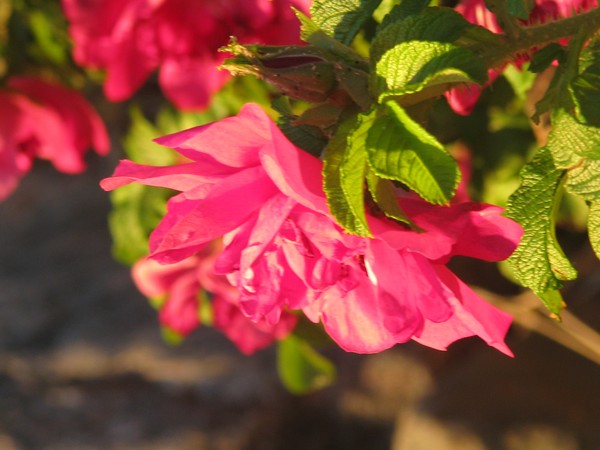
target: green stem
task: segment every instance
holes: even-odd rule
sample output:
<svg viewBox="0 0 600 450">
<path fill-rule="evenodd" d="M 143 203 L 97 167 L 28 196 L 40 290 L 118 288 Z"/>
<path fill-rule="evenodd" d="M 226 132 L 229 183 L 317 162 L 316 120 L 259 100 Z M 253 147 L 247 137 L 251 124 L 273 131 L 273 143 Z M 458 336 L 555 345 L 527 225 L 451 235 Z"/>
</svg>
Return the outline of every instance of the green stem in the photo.
<svg viewBox="0 0 600 450">
<path fill-rule="evenodd" d="M 486 6 L 495 14 L 497 22 L 504 31 L 508 39 L 512 41 L 518 39 L 520 36 L 522 28 L 517 18 L 509 13 L 508 6 L 508 2 L 505 0 L 486 0 Z"/>
<path fill-rule="evenodd" d="M 592 10 L 566 18 L 543 24 L 529 26 L 520 28 L 515 39 L 507 34 L 503 35 L 504 41 L 504 45 L 491 49 L 484 55 L 484 59 L 488 62 L 488 67 L 496 67 L 515 58 L 516 55 L 528 52 L 532 47 L 539 47 L 562 38 L 570 37 L 583 30 L 587 30 L 589 36 L 600 28 L 600 8 L 596 8 Z"/>
</svg>

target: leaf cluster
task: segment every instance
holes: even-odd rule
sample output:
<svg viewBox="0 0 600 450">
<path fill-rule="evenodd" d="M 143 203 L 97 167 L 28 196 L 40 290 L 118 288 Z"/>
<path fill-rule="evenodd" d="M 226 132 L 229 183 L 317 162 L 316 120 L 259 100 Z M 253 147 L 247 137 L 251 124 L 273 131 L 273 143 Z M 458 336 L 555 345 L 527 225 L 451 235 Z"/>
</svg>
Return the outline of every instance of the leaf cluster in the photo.
<svg viewBox="0 0 600 450">
<path fill-rule="evenodd" d="M 425 1 L 407 0 L 389 10 L 370 37 L 368 58 L 362 56 L 358 45 L 352 45 L 359 38 L 366 38 L 365 30 L 373 21 L 373 13 L 382 6 L 380 0 L 316 1 L 312 4 L 311 19 L 297 12 L 302 25 L 302 37 L 309 45 L 297 47 L 242 46 L 233 41 L 227 50 L 235 55 L 222 66 L 236 74 L 252 74 L 276 86 L 284 95 L 310 103 L 302 112 L 295 114 L 287 102 L 279 102 L 280 126 L 294 143 L 324 160 L 324 187 L 331 213 L 348 232 L 369 237 L 368 214 L 380 214 L 407 226 L 414 228 L 398 204 L 398 196 L 416 194 L 431 203 L 442 205 L 450 203 L 460 179 L 458 165 L 442 143 L 426 128 L 427 112 L 434 100 L 451 87 L 467 84 L 483 84 L 487 79 L 487 69 L 478 54 L 478 48 L 494 41 L 493 34 L 468 22 L 451 8 L 429 7 Z"/>
<path fill-rule="evenodd" d="M 441 205 L 451 202 L 461 177 L 458 166 L 427 120 L 436 99 L 451 88 L 470 84 L 485 85 L 489 69 L 534 45 L 533 34 L 520 25 L 529 18 L 534 3 L 523 0 L 487 2 L 507 34 L 501 36 L 472 24 L 451 8 L 428 6 L 429 0 L 405 0 L 396 5 L 378 0 L 314 0 L 310 18 L 298 13 L 307 47 L 287 47 L 241 46 L 235 42 L 227 49 L 235 55 L 223 65 L 233 73 L 253 74 L 272 84 L 288 97 L 303 101 L 299 112 L 296 104 L 279 101 L 280 127 L 294 143 L 324 160 L 324 188 L 332 214 L 349 233 L 370 237 L 369 215 L 383 215 L 407 227 L 415 228 L 398 205 L 398 196 L 417 195 L 431 203 Z M 578 276 L 556 240 L 555 221 L 564 192 L 580 197 L 590 205 L 588 227 L 592 247 L 598 252 L 600 241 L 598 150 L 600 118 L 600 49 L 593 18 L 586 26 L 568 28 L 578 30 L 566 48 L 558 43 L 562 31 L 556 25 L 547 32 L 538 26 L 540 44 L 527 72 L 505 71 L 517 97 L 523 100 L 536 74 L 549 70 L 556 64 L 555 74 L 543 98 L 537 103 L 532 119 L 539 123 L 542 118 L 551 116 L 552 128 L 548 142 L 522 171 L 520 186 L 508 201 L 508 215 L 523 225 L 525 232 L 522 243 L 509 262 L 517 280 L 540 296 L 550 311 L 558 315 L 563 304 L 559 290 L 564 282 Z"/>
<path fill-rule="evenodd" d="M 557 53 L 559 64 L 544 96 L 537 104 L 533 119 L 539 121 L 543 115 L 549 116 L 552 127 L 546 144 L 524 168 L 521 177 L 521 187 L 511 196 L 507 214 L 523 225 L 525 232 L 521 245 L 509 260 L 518 281 L 530 288 L 539 296 L 550 311 L 558 316 L 564 304 L 560 291 L 564 281 L 576 279 L 578 273 L 565 255 L 556 237 L 555 228 L 556 215 L 564 192 L 580 197 L 589 205 L 588 222 L 588 234 L 593 249 L 600 258 L 600 201 L 600 130 L 599 125 L 600 103 L 591 103 L 600 98 L 600 85 L 597 80 L 600 74 L 598 38 L 589 39 L 589 31 L 583 30 L 570 41 L 568 48 Z M 537 69 L 542 59 L 548 61 L 547 52 L 534 60 Z"/>
</svg>

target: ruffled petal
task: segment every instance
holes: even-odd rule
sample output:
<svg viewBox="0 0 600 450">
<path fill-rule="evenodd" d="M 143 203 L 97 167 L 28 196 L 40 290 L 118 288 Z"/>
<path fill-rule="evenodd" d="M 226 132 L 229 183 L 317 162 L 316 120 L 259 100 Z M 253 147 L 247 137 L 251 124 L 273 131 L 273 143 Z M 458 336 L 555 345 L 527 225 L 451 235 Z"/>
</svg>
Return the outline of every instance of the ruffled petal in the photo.
<svg viewBox="0 0 600 450">
<path fill-rule="evenodd" d="M 161 167 L 143 165 L 127 160 L 121 160 L 112 177 L 104 179 L 100 182 L 100 186 L 106 191 L 110 191 L 125 185 L 135 182 L 150 186 L 167 188 L 186 193 L 186 197 L 198 199 L 204 197 L 217 182 L 223 180 L 232 173 L 230 169 L 219 164 L 199 163 L 192 163 Z M 193 194 L 189 195 L 191 190 Z"/>
<path fill-rule="evenodd" d="M 261 320 L 254 322 L 244 316 L 238 307 L 216 296 L 213 302 L 213 310 L 214 326 L 225 334 L 237 347 L 244 354 L 249 355 L 257 351 L 270 345 L 276 340 L 285 338 L 295 327 L 297 320 L 296 316 L 289 313 L 284 313 L 276 324 L 273 325 Z"/>
<path fill-rule="evenodd" d="M 239 271 L 236 285 L 240 291 L 240 308 L 246 316 L 254 320 L 264 320 L 271 324 L 277 323 L 285 305 L 281 295 L 282 289 L 282 280 L 286 274 L 286 267 L 279 252 L 275 250 L 266 253 L 254 264 Z"/>
<path fill-rule="evenodd" d="M 444 266 L 437 266 L 436 270 L 440 278 L 454 294 L 449 300 L 454 310 L 453 316 L 447 321 L 440 323 L 426 321 L 423 329 L 419 336 L 412 339 L 424 345 L 444 351 L 451 343 L 459 339 L 472 336 L 478 336 L 491 346 L 509 356 L 514 356 L 504 341 L 512 319 L 510 315 L 494 307 L 479 297 L 466 285 L 462 282 L 448 269 Z"/>
<path fill-rule="evenodd" d="M 379 295 L 387 295 L 394 298 L 397 305 L 394 310 L 389 311 L 386 327 L 397 336 L 398 342 L 404 342 L 410 339 L 414 333 L 421 329 L 423 318 L 436 322 L 442 322 L 448 319 L 452 312 L 446 298 L 446 291 L 430 261 L 421 255 L 403 251 L 394 250 L 382 241 L 374 240 L 369 243 L 365 261 L 366 269 L 371 280 L 376 282 Z M 407 320 L 411 320 L 416 324 L 407 326 Z"/>
<path fill-rule="evenodd" d="M 284 194 L 294 199 L 299 203 L 314 211 L 330 215 L 323 190 L 322 163 L 319 159 L 296 147 L 288 140 L 268 117 L 263 112 L 265 121 L 269 123 L 271 130 L 270 144 L 264 146 L 260 155 L 262 165 L 271 179 Z"/>
<path fill-rule="evenodd" d="M 159 320 L 161 324 L 171 329 L 184 336 L 188 334 L 200 325 L 199 306 L 200 308 L 198 297 L 200 286 L 193 270 L 177 278 L 171 287 L 169 295 L 166 301 L 159 311 Z"/>
<path fill-rule="evenodd" d="M 288 218 L 290 211 L 296 206 L 296 202 L 290 198 L 280 194 L 277 194 L 270 199 L 259 209 L 257 220 L 251 232 L 247 243 L 240 256 L 240 267 L 242 271 L 246 268 L 250 267 L 266 250 L 280 230 L 284 223 Z"/>
<path fill-rule="evenodd" d="M 397 225 L 397 223 L 384 218 L 367 217 L 370 228 L 375 238 L 379 239 L 387 243 L 390 247 L 401 250 L 418 253 L 432 260 L 436 260 L 450 255 L 455 241 L 453 237 L 443 232 L 438 232 L 437 227 L 433 229 L 429 229 L 421 224 L 410 215 L 408 216 L 421 227 L 424 231 L 416 232 Z"/>
<path fill-rule="evenodd" d="M 269 182 L 265 175 L 256 168 L 242 171 L 229 177 L 222 183 L 216 186 L 206 197 L 199 200 L 186 198 L 182 193 L 170 199 L 167 205 L 168 212 L 159 225 L 150 236 L 150 247 L 152 258 L 164 263 L 172 263 L 192 255 L 204 244 L 219 237 L 236 228 L 246 221 L 251 214 L 259 209 L 261 205 L 277 192 L 274 186 Z"/>
<path fill-rule="evenodd" d="M 389 348 L 397 343 L 395 336 L 383 325 L 385 308 L 380 307 L 379 300 L 372 287 L 367 283 L 361 283 L 350 291 L 345 292 L 337 285 L 321 294 L 318 300 L 305 309 L 305 314 L 312 320 L 320 320 L 329 336 L 344 350 L 357 353 L 376 353 Z"/>
<path fill-rule="evenodd" d="M 161 137 L 155 140 L 159 144 L 175 149 L 184 156 L 194 161 L 204 161 L 207 154 L 223 165 L 238 168 L 250 167 L 259 165 L 259 151 L 269 143 L 271 134 L 271 121 L 258 105 L 246 104 L 238 115 L 205 125 Z"/>
<path fill-rule="evenodd" d="M 168 293 L 177 279 L 183 274 L 194 270 L 198 262 L 197 258 L 191 257 L 178 263 L 167 265 L 163 265 L 149 258 L 143 258 L 137 261 L 132 267 L 132 277 L 137 287 L 141 293 L 148 297 L 159 297 Z"/>
<path fill-rule="evenodd" d="M 496 206 L 472 202 L 453 204 L 447 207 L 437 207 L 418 200 L 402 200 L 402 207 L 416 224 L 428 232 L 417 234 L 422 238 L 429 237 L 437 242 L 444 241 L 445 244 L 450 244 L 447 255 L 461 255 L 491 261 L 499 261 L 507 258 L 515 249 L 519 242 L 523 232 L 521 226 L 516 222 L 503 216 L 503 209 Z M 439 259 L 431 252 L 423 253 L 433 260 Z"/>
</svg>

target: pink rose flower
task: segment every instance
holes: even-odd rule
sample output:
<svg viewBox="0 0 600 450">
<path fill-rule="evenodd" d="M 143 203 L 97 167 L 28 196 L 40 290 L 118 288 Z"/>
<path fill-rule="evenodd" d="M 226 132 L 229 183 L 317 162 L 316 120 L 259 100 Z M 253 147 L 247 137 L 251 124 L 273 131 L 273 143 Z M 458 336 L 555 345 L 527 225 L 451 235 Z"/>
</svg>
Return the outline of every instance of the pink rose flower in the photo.
<svg viewBox="0 0 600 450">
<path fill-rule="evenodd" d="M 85 168 L 84 155 L 88 148 L 93 147 L 101 156 L 109 152 L 109 140 L 104 126 L 99 116 L 80 94 L 64 87 L 31 77 L 14 77 L 9 79 L 5 88 L 0 91 L 0 200 L 7 198 L 17 186 L 22 176 L 29 171 L 35 157 L 51 161 L 60 172 L 72 174 L 82 172 Z"/>
<path fill-rule="evenodd" d="M 284 339 L 296 325 L 297 317 L 286 311 L 277 324 L 272 325 L 260 320 L 253 322 L 243 315 L 238 306 L 239 291 L 228 282 L 227 278 L 214 274 L 214 264 L 220 247 L 215 241 L 208 244 L 196 254 L 182 261 L 168 265 L 162 265 L 151 259 L 145 257 L 132 266 L 132 277 L 137 287 L 145 296 L 162 301 L 159 311 L 159 322 L 182 336 L 186 336 L 200 325 L 200 304 L 199 295 L 203 289 L 210 293 L 214 327 L 222 332 L 236 345 L 241 352 L 248 355 L 268 346 L 276 339 Z"/>
<path fill-rule="evenodd" d="M 166 96 L 180 109 L 202 109 L 207 106 L 212 94 L 220 88 L 229 77 L 227 71 L 217 71 L 225 56 L 217 50 L 228 43 L 231 36 L 236 36 L 241 43 L 291 44 L 299 42 L 299 24 L 292 11 L 292 6 L 304 11 L 308 9 L 311 0 L 62 0 L 62 5 L 70 24 L 69 30 L 74 43 L 74 59 L 82 66 L 106 70 L 105 95 L 112 101 L 121 101 L 130 97 L 144 82 L 154 70 L 159 69 L 159 83 Z"/>
<path fill-rule="evenodd" d="M 322 186 L 322 162 L 291 144 L 262 110 L 255 105 L 246 105 L 238 116 L 157 139 L 159 143 L 172 148 L 193 162 L 172 167 L 149 167 L 122 160 L 113 177 L 101 181 L 107 191 L 132 182 L 171 188 L 181 192 L 169 201 L 167 215 L 151 235 L 150 243 L 151 257 L 162 263 L 172 264 L 190 257 L 212 239 L 223 235 L 225 248 L 215 262 L 215 271 L 224 275 L 240 291 L 239 308 L 251 320 L 277 324 L 286 310 L 301 310 L 312 322 L 322 322 L 328 334 L 345 350 L 362 353 L 378 352 L 410 338 L 434 348 L 444 349 L 456 339 L 476 335 L 504 353 L 511 354 L 503 340 L 510 324 L 510 317 L 483 301 L 444 266 L 453 255 L 462 255 L 494 261 L 509 257 L 523 233 L 519 225 L 501 215 L 501 208 L 469 202 L 438 208 L 418 199 L 399 199 L 402 207 L 423 232 L 417 233 L 386 219 L 367 217 L 375 238 L 370 239 L 347 234 L 336 224 L 329 212 Z"/>
<path fill-rule="evenodd" d="M 597 0 L 536 0 L 529 18 L 521 23 L 528 25 L 537 24 L 568 17 L 575 13 L 589 10 L 598 6 Z M 495 68 L 488 71 L 488 82 L 483 86 L 473 84 L 465 86 L 458 87 L 446 92 L 445 96 L 452 109 L 459 114 L 466 115 L 471 113 L 483 89 L 491 84 L 501 73 L 504 68 Z M 460 13 L 471 23 L 482 26 L 495 33 L 503 33 L 502 29 L 498 24 L 495 16 L 485 5 L 484 0 L 463 0 L 454 8 Z M 514 62 L 518 67 L 526 61 L 526 57 L 519 57 Z M 564 45 L 566 41 L 560 42 Z"/>
</svg>

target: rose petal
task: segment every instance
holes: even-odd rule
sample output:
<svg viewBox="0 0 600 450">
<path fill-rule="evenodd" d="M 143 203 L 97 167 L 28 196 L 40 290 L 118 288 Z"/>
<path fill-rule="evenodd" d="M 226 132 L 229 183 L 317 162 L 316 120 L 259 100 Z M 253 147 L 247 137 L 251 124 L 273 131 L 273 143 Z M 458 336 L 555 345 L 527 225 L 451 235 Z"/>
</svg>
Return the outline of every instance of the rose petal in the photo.
<svg viewBox="0 0 600 450">
<path fill-rule="evenodd" d="M 450 270 L 443 266 L 438 266 L 437 271 L 440 278 L 454 293 L 455 297 L 450 300 L 454 309 L 454 314 L 448 321 L 441 323 L 426 321 L 423 329 L 419 336 L 412 338 L 418 342 L 436 349 L 444 350 L 453 342 L 459 339 L 472 336 L 478 336 L 491 346 L 509 356 L 514 355 L 505 343 L 504 339 L 511 323 L 511 316 L 490 305 L 478 296 L 467 286 L 458 279 Z"/>
</svg>

